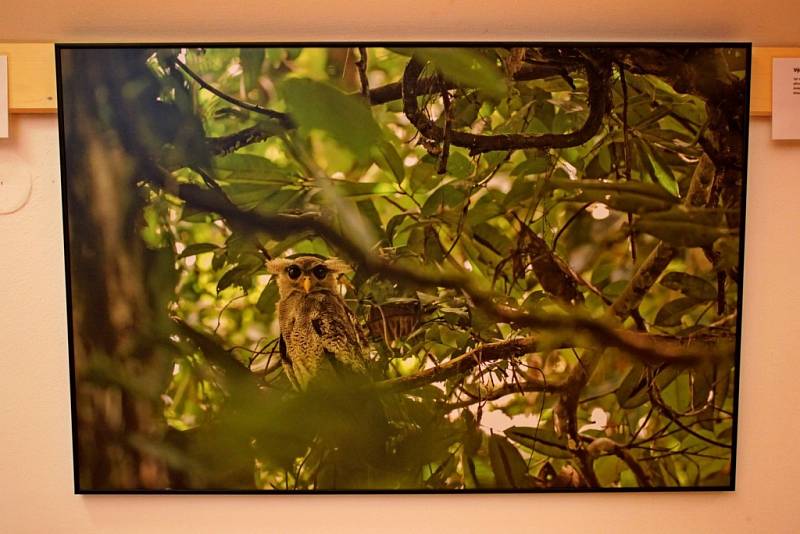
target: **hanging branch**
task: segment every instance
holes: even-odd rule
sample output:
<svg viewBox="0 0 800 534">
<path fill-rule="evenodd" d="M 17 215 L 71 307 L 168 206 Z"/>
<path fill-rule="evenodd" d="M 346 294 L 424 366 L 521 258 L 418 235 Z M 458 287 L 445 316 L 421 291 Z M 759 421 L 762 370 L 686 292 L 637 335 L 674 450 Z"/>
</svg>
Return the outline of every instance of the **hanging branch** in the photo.
<svg viewBox="0 0 800 534">
<path fill-rule="evenodd" d="M 295 123 L 288 114 L 269 109 L 250 103 L 241 100 L 231 96 L 216 88 L 204 80 L 190 69 L 186 64 L 176 57 L 173 59 L 176 65 L 203 88 L 218 97 L 240 108 L 266 116 L 279 122 L 285 129 L 292 129 L 296 127 Z"/>
</svg>

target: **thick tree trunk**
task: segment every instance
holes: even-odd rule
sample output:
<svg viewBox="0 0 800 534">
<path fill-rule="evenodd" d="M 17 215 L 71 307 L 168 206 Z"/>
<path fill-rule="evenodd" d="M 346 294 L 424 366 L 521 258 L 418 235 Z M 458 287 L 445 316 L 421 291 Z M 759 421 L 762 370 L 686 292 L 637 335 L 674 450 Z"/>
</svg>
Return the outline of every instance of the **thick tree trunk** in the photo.
<svg viewBox="0 0 800 534">
<path fill-rule="evenodd" d="M 162 460 L 150 452 L 166 431 L 160 394 L 169 375 L 169 355 L 155 344 L 152 334 L 155 302 L 146 277 L 153 252 L 146 250 L 138 232 L 142 201 L 134 182 L 132 160 L 115 137 L 103 128 L 96 114 L 104 108 L 95 96 L 102 93 L 105 78 L 76 57 L 66 56 L 63 66 L 64 85 L 73 97 L 64 102 L 67 177 L 81 176 L 84 180 L 65 183 L 69 212 L 71 306 L 74 367 L 77 443 L 76 455 L 80 490 L 110 489 L 169 488 L 168 470 Z"/>
</svg>

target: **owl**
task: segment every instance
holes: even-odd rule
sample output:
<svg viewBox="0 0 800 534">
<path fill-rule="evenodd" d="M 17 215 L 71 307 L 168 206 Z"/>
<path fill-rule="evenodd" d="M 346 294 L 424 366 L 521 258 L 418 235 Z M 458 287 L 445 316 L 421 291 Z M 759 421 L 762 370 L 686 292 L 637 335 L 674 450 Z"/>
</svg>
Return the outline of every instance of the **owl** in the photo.
<svg viewBox="0 0 800 534">
<path fill-rule="evenodd" d="M 310 254 L 299 254 L 285 258 L 272 259 L 267 262 L 267 270 L 276 277 L 279 291 L 278 314 L 280 329 L 280 352 L 285 372 L 296 389 L 305 390 L 316 378 L 324 375 L 333 376 L 351 376 L 366 375 L 366 367 L 355 326 L 351 320 L 344 301 L 338 290 L 338 277 L 351 269 L 343 260 Z"/>
</svg>

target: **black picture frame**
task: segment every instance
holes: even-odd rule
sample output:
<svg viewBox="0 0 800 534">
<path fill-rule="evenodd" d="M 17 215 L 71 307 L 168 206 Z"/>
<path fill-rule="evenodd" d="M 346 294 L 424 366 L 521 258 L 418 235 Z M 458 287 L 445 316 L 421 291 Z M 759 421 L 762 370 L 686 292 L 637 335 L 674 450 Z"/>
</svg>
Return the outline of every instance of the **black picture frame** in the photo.
<svg viewBox="0 0 800 534">
<path fill-rule="evenodd" d="M 74 487 L 75 494 L 370 494 L 390 494 L 425 493 L 440 494 L 479 493 L 641 492 L 704 491 L 734 491 L 736 484 L 737 423 L 739 400 L 741 334 L 743 306 L 744 248 L 748 151 L 748 130 L 752 44 L 739 42 L 529 42 L 511 41 L 489 42 L 285 42 L 255 43 L 222 42 L 210 43 L 79 43 L 55 44 L 58 85 L 58 113 L 61 159 L 61 178 L 69 351 Z M 732 392 L 732 423 L 730 433 L 729 475 L 727 484 L 644 487 L 540 487 L 405 488 L 287 489 L 282 488 L 266 489 L 211 487 L 206 488 L 190 487 L 173 488 L 143 487 L 91 487 L 81 482 L 80 450 L 83 442 L 79 434 L 81 381 L 76 370 L 76 317 L 73 306 L 81 285 L 75 283 L 76 251 L 87 237 L 71 232 L 70 223 L 80 219 L 75 203 L 70 203 L 70 188 L 75 179 L 72 164 L 77 157 L 68 140 L 70 129 L 75 127 L 65 109 L 74 97 L 65 87 L 64 72 L 70 67 L 64 63 L 67 55 L 84 51 L 128 52 L 140 50 L 239 48 L 356 48 L 360 47 L 419 48 L 567 48 L 609 50 L 670 50 L 736 49 L 743 53 L 744 76 L 741 81 L 742 95 L 740 114 L 743 118 L 741 129 L 741 150 L 735 163 L 741 175 L 738 211 L 738 228 L 732 228 L 738 237 L 738 263 L 737 268 L 735 334 L 733 343 L 731 388 Z M 727 155 L 717 154 L 721 162 Z M 700 131 L 698 141 L 703 137 Z"/>
</svg>

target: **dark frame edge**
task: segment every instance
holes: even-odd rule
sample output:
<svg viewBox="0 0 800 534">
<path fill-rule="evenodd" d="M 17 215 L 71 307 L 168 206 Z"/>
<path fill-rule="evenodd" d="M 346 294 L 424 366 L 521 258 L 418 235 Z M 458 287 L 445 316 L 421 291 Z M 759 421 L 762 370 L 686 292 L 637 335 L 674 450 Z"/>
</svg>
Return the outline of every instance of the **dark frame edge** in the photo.
<svg viewBox="0 0 800 534">
<path fill-rule="evenodd" d="M 182 42 L 114 43 L 54 43 L 61 180 L 67 318 L 68 358 L 69 363 L 73 473 L 73 494 L 78 495 L 257 495 L 335 495 L 468 494 L 613 493 L 702 493 L 713 492 L 730 493 L 736 491 L 736 476 L 737 468 L 743 299 L 747 186 L 749 165 L 750 99 L 752 80 L 752 41 L 658 41 L 654 42 L 634 41 L 502 41 L 416 41 L 317 41 L 245 42 Z M 300 491 L 225 489 L 189 490 L 159 489 L 88 489 L 80 487 L 77 424 L 77 383 L 75 372 L 68 206 L 67 168 L 63 100 L 61 51 L 65 50 L 84 49 L 112 49 L 216 47 L 263 48 L 282 46 L 349 47 L 355 45 L 380 47 L 393 46 L 433 46 L 448 47 L 491 46 L 579 46 L 605 48 L 658 47 L 699 47 L 740 48 L 746 51 L 745 93 L 743 136 L 743 157 L 739 251 L 740 280 L 737 289 L 737 327 L 734 360 L 734 418 L 731 451 L 731 471 L 728 486 L 697 486 L 693 487 L 549 489 L 541 488 L 434 490 L 415 489 L 315 490 Z"/>
<path fill-rule="evenodd" d="M 72 300 L 71 266 L 68 198 L 66 137 L 65 133 L 64 98 L 62 87 L 62 71 L 61 52 L 64 47 L 59 44 L 55 44 L 54 48 L 56 72 L 57 111 L 58 121 L 62 204 L 62 224 L 64 251 L 65 279 L 67 322 L 67 330 L 70 391 L 71 423 L 73 467 L 73 491 L 75 495 L 81 493 L 79 474 L 79 447 L 77 431 L 78 422 L 77 405 L 77 384 L 75 372 Z"/>
</svg>

